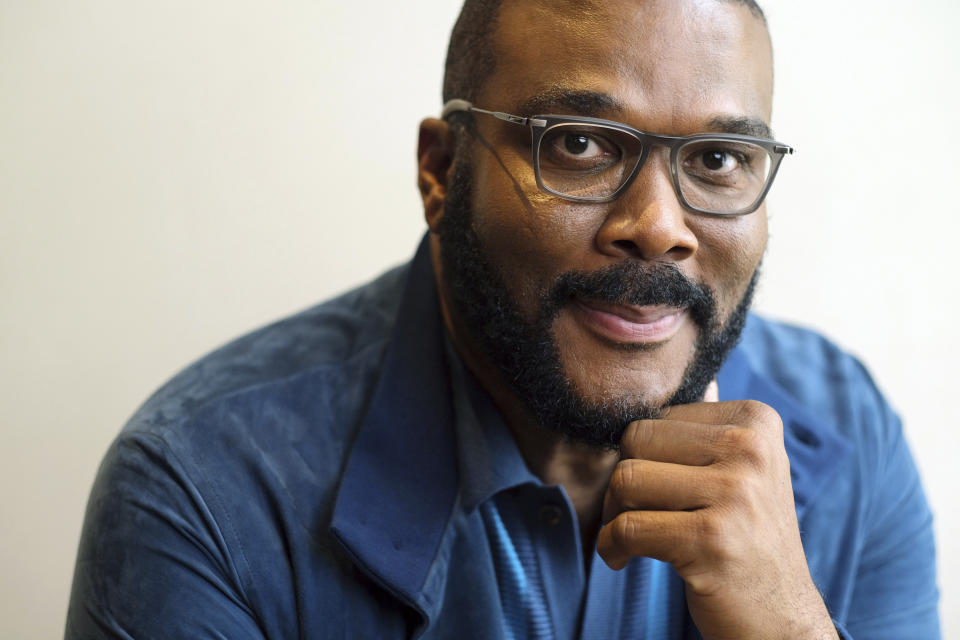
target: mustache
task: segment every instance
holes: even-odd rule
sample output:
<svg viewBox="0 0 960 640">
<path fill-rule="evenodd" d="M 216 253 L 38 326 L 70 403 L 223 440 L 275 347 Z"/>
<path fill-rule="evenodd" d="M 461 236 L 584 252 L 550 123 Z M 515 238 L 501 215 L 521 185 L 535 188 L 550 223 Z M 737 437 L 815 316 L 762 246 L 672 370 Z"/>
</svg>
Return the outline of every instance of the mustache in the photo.
<svg viewBox="0 0 960 640">
<path fill-rule="evenodd" d="M 649 264 L 632 261 L 610 265 L 592 272 L 576 271 L 567 272 L 559 275 L 544 297 L 541 322 L 552 321 L 560 311 L 573 298 L 583 298 L 611 304 L 628 304 L 642 306 L 662 305 L 686 309 L 695 323 L 702 328 L 711 328 L 716 319 L 716 300 L 710 289 L 705 285 L 697 283 L 683 274 L 676 265 L 668 263 Z"/>
</svg>

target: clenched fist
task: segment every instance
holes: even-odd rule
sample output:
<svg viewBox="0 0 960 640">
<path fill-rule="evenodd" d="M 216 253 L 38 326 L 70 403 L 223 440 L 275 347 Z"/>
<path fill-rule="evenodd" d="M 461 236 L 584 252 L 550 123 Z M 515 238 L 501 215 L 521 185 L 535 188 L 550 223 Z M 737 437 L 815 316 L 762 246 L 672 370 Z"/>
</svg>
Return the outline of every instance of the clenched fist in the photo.
<svg viewBox="0 0 960 640">
<path fill-rule="evenodd" d="M 598 552 L 611 568 L 621 569 L 635 556 L 646 556 L 669 562 L 686 583 L 687 602 L 693 620 L 705 640 L 735 639 L 838 638 L 829 615 L 809 573 L 799 533 L 780 417 L 770 406 L 754 401 L 700 403 L 666 408 L 660 419 L 631 422 L 622 440 L 621 459 L 614 471 L 604 499 L 603 526 L 598 537 Z"/>
</svg>

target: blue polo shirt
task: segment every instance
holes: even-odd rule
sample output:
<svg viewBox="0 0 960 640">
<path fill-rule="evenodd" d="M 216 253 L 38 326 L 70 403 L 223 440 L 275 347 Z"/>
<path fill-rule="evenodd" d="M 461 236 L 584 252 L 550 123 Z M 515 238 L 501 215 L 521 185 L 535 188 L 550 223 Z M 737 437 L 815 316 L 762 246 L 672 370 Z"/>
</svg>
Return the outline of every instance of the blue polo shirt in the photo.
<svg viewBox="0 0 960 640">
<path fill-rule="evenodd" d="M 462 505 L 467 514 L 478 509 L 484 524 L 501 603 L 501 614 L 493 617 L 501 623 L 505 638 L 535 640 L 570 638 L 644 638 L 652 640 L 683 638 L 688 625 L 682 581 L 666 563 L 647 558 L 636 558 L 622 571 L 611 570 L 595 552 L 585 563 L 575 509 L 561 486 L 547 486 L 529 471 L 511 433 L 493 403 L 447 342 L 447 351 L 453 395 Z"/>
<path fill-rule="evenodd" d="M 470 383 L 454 383 L 455 363 L 448 362 L 429 248 L 425 240 L 413 262 L 347 294 L 238 339 L 187 368 L 160 389 L 136 412 L 107 452 L 90 495 L 78 555 L 66 627 L 67 638 L 502 638 L 509 634 L 552 634 L 556 638 L 641 637 L 696 637 L 678 600 L 683 589 L 667 566 L 636 558 L 625 571 L 611 572 L 595 556 L 585 572 L 572 509 L 561 491 L 531 478 L 498 416 Z M 939 638 L 932 518 L 898 419 L 860 364 L 817 334 L 750 316 L 742 338 L 718 376 L 721 400 L 753 398 L 771 405 L 782 417 L 803 544 L 811 574 L 836 622 L 852 639 Z M 507 627 L 517 606 L 523 625 Z"/>
</svg>

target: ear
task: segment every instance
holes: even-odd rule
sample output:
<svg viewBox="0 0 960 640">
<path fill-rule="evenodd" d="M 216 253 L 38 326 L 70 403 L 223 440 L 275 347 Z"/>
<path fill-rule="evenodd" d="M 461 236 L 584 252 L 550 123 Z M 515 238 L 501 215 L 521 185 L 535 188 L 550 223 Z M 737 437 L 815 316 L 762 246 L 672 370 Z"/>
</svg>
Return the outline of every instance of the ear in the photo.
<svg viewBox="0 0 960 640">
<path fill-rule="evenodd" d="M 451 174 L 454 144 L 453 137 L 448 124 L 444 121 L 433 118 L 427 118 L 420 124 L 418 145 L 418 185 L 423 202 L 425 219 L 431 231 L 435 232 L 443 215 L 444 204 L 448 180 Z"/>
</svg>

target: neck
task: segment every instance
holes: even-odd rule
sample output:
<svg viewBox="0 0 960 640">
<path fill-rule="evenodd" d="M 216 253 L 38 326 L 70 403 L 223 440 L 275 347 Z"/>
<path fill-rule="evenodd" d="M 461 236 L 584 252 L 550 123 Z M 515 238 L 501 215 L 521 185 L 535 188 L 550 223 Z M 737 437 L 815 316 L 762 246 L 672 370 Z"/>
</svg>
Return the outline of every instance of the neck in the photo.
<svg viewBox="0 0 960 640">
<path fill-rule="evenodd" d="M 600 450 L 586 445 L 571 442 L 523 419 L 511 419 L 509 412 L 499 405 L 505 416 L 519 448 L 529 469 L 546 484 L 562 486 L 570 499 L 577 514 L 585 557 L 590 558 L 600 526 L 604 496 L 613 470 L 619 460 L 618 452 Z"/>
<path fill-rule="evenodd" d="M 553 432 L 538 426 L 512 391 L 506 388 L 498 377 L 492 383 L 475 369 L 474 373 L 487 389 L 510 429 L 529 470 L 546 484 L 562 486 L 573 505 L 578 521 L 584 562 L 588 568 L 596 543 L 596 538 L 600 528 L 604 498 L 611 475 L 619 459 L 618 452 L 602 450 L 579 443 L 572 442 Z"/>
</svg>

